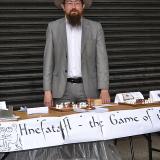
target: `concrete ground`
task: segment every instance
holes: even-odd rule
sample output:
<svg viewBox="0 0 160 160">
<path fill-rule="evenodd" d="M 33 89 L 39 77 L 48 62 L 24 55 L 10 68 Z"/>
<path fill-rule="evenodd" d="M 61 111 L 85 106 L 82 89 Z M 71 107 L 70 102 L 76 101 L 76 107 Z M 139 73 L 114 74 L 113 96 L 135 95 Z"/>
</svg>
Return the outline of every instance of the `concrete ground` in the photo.
<svg viewBox="0 0 160 160">
<path fill-rule="evenodd" d="M 148 148 L 148 144 L 146 138 L 143 136 L 136 136 L 132 137 L 133 142 L 134 154 L 135 160 L 149 160 Z M 121 138 L 123 139 L 118 139 L 117 141 L 117 145 L 116 145 L 121 155 L 122 159 L 123 160 L 132 160 L 132 158 L 130 152 L 130 143 L 129 138 Z M 160 149 L 160 133 L 159 135 L 157 134 L 152 134 L 152 143 L 154 148 Z M 160 152 L 157 152 L 153 151 L 153 157 L 152 155 L 153 159 L 151 160 L 160 160 Z"/>
</svg>

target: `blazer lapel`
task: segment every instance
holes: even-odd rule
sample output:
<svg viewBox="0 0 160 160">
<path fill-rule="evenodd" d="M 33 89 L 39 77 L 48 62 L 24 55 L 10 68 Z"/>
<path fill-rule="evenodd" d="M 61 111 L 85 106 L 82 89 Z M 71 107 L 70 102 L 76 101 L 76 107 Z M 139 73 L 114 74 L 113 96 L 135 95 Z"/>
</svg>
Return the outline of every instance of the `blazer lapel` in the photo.
<svg viewBox="0 0 160 160">
<path fill-rule="evenodd" d="M 64 17 L 61 21 L 58 29 L 59 33 L 57 35 L 60 37 L 57 39 L 61 40 L 59 42 L 59 47 L 62 47 L 62 51 L 64 51 L 60 53 L 61 55 L 61 59 L 64 65 L 65 65 L 65 69 L 67 69 L 68 65 L 67 57 L 68 53 L 67 40 L 66 25 L 65 19 Z"/>
<path fill-rule="evenodd" d="M 81 55 L 83 55 L 86 43 L 88 37 L 89 31 L 87 23 L 85 19 L 86 18 L 82 18 L 82 33 L 81 46 Z"/>
<path fill-rule="evenodd" d="M 59 36 L 61 37 L 62 47 L 64 47 L 66 55 L 67 55 L 68 48 L 67 45 L 67 39 L 66 26 L 65 18 L 63 18 L 61 22 L 60 29 L 60 35 Z"/>
</svg>

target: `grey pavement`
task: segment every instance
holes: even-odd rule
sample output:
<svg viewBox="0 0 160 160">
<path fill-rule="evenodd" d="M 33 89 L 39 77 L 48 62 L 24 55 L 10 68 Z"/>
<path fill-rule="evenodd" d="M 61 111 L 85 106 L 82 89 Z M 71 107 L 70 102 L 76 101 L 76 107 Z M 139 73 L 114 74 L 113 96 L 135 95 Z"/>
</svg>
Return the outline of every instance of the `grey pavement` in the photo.
<svg viewBox="0 0 160 160">
<path fill-rule="evenodd" d="M 149 160 L 148 148 L 148 144 L 146 139 L 145 137 L 141 135 L 142 136 L 136 136 L 132 137 L 133 145 L 134 154 L 135 160 Z M 122 158 L 122 160 L 132 160 L 130 147 L 130 143 L 129 138 L 122 138 L 117 140 L 117 148 L 119 151 Z M 153 135 L 152 133 L 152 143 L 154 148 L 160 149 L 160 133 L 159 135 L 154 133 Z M 152 155 L 153 159 L 151 160 L 160 160 L 160 152 L 157 152 L 153 151 L 153 157 Z"/>
</svg>

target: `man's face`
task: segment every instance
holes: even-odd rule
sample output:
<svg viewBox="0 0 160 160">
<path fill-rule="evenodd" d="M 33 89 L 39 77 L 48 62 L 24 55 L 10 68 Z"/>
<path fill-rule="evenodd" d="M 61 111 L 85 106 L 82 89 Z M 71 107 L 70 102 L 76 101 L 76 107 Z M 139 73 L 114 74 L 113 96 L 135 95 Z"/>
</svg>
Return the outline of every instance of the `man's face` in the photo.
<svg viewBox="0 0 160 160">
<path fill-rule="evenodd" d="M 82 4 L 81 0 L 65 0 L 64 3 L 63 5 L 62 3 L 62 7 L 69 22 L 70 23 L 74 26 L 74 25 L 78 25 L 80 24 L 80 20 L 83 13 L 84 5 L 85 4 Z"/>
</svg>

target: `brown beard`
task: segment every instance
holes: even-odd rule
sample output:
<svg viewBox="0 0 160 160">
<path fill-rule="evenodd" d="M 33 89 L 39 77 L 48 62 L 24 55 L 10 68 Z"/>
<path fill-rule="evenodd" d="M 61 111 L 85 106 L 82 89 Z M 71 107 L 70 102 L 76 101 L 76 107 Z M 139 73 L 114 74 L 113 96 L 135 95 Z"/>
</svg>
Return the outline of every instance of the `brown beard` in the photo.
<svg viewBox="0 0 160 160">
<path fill-rule="evenodd" d="M 80 13 L 75 9 L 71 10 L 69 14 L 66 15 L 67 18 L 70 25 L 71 24 L 73 26 L 77 26 L 81 25 L 81 18 L 82 14 Z M 73 12 L 74 12 L 74 13 L 73 14 Z"/>
</svg>

